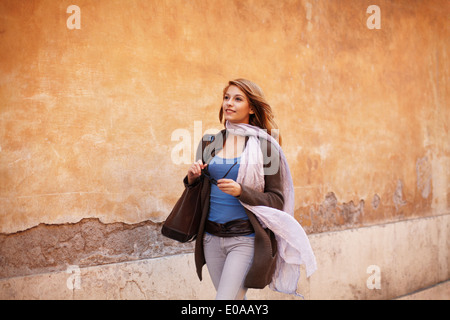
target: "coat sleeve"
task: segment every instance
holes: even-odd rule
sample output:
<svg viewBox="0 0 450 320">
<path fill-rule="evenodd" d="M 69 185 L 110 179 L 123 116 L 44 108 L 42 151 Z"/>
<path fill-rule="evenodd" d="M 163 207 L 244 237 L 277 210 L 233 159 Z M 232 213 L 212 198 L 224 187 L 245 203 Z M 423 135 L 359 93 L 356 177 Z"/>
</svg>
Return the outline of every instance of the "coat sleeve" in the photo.
<svg viewBox="0 0 450 320">
<path fill-rule="evenodd" d="M 208 154 L 206 154 L 206 158 L 204 153 L 207 146 L 219 136 L 220 135 L 213 135 L 207 134 L 202 137 L 202 139 L 198 145 L 195 156 L 195 161 L 197 161 L 201 159 L 203 163 L 207 162 L 208 158 Z M 200 180 L 200 178 L 198 178 L 191 184 L 188 183 L 188 176 L 186 175 L 183 180 L 185 187 L 192 187 L 196 185 Z M 209 151 L 211 150 L 206 150 Z"/>
</svg>

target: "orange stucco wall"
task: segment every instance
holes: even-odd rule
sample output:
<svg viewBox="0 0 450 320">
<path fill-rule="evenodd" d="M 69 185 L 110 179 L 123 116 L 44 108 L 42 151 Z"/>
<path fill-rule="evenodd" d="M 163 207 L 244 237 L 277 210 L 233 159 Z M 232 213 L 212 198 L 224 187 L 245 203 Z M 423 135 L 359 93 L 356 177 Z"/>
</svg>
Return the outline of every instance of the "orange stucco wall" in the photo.
<svg viewBox="0 0 450 320">
<path fill-rule="evenodd" d="M 38 225 L 76 222 L 84 218 L 98 218 L 105 223 L 115 222 L 136 223 L 148 220 L 156 222 L 164 220 L 182 190 L 182 179 L 189 165 L 174 163 L 172 152 L 180 142 L 172 139 L 175 130 L 187 130 L 190 145 L 195 146 L 205 129 L 221 129 L 218 117 L 222 89 L 229 80 L 240 77 L 250 78 L 262 87 L 275 112 L 296 188 L 296 217 L 310 233 L 448 212 L 450 207 L 449 94 L 449 4 L 448 0 L 422 1 L 317 1 L 309 0 L 207 1 L 157 0 L 103 1 L 1 0 L 0 5 L 0 233 L 11 233 Z M 376 4 L 381 10 L 381 29 L 369 29 L 367 7 Z M 80 8 L 80 29 L 69 29 L 67 8 L 74 3 Z M 195 121 L 201 121 L 200 135 L 194 131 Z"/>
</svg>

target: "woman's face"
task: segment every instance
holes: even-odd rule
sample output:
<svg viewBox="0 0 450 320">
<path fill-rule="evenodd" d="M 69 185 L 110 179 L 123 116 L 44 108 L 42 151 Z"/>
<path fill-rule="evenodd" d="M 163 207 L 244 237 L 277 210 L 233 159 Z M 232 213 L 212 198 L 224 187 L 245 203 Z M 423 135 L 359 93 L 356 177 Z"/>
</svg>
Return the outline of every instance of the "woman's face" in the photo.
<svg viewBox="0 0 450 320">
<path fill-rule="evenodd" d="M 228 86 L 228 88 L 224 96 L 223 103 L 222 107 L 225 120 L 227 120 L 233 123 L 249 123 L 249 119 L 250 115 L 254 113 L 250 106 L 249 102 L 244 92 L 234 85 Z"/>
</svg>

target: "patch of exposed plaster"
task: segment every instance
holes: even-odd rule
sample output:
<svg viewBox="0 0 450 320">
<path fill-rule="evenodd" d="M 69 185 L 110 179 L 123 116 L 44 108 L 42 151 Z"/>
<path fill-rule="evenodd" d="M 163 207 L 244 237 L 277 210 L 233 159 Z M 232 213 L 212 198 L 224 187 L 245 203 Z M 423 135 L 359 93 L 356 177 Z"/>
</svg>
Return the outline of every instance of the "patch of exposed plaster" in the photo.
<svg viewBox="0 0 450 320">
<path fill-rule="evenodd" d="M 381 200 L 381 198 L 377 195 L 379 194 L 375 194 L 372 201 L 372 206 L 374 210 L 375 208 L 375 210 L 379 207 Z"/>
<path fill-rule="evenodd" d="M 148 221 L 135 224 L 116 223 L 104 224 L 98 219 L 84 219 L 77 223 L 52 225 L 42 224 L 27 230 L 11 234 L 0 234 L 0 278 L 14 277 L 46 272 L 50 272 L 66 270 L 69 265 L 84 267 L 144 259 L 189 252 L 193 251 L 193 243 L 182 244 L 162 236 L 160 232 L 161 224 Z"/>
<path fill-rule="evenodd" d="M 431 164 L 428 157 L 426 155 L 425 157 L 418 159 L 416 163 L 417 185 L 418 189 L 421 193 L 421 194 L 424 199 L 428 198 L 431 192 L 431 188 L 432 172 Z"/>
<path fill-rule="evenodd" d="M 399 180 L 398 179 L 397 184 L 393 197 L 393 201 L 396 209 L 398 211 L 400 207 L 401 207 L 407 204 L 407 203 L 403 198 L 403 184 L 401 180 Z"/>
<path fill-rule="evenodd" d="M 364 212 L 364 208 L 365 204 L 364 200 L 361 200 L 356 204 L 352 201 L 340 204 L 338 200 L 333 192 L 329 192 L 325 197 L 324 201 L 316 207 L 311 207 L 310 211 L 312 226 L 307 228 L 309 232 L 321 232 L 346 229 L 350 227 L 359 227 L 362 223 Z"/>
</svg>

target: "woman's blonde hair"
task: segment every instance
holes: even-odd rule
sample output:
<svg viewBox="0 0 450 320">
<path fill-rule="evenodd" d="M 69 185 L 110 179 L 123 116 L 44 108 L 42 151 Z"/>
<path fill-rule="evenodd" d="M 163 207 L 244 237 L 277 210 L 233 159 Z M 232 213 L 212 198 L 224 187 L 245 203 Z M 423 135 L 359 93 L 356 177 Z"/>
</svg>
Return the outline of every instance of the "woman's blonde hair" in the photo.
<svg viewBox="0 0 450 320">
<path fill-rule="evenodd" d="M 251 81 L 244 79 L 238 79 L 230 81 L 223 91 L 223 97 L 224 97 L 229 87 L 233 85 L 238 87 L 242 91 L 244 92 L 254 113 L 255 114 L 250 114 L 249 124 L 267 130 L 267 133 L 279 141 L 280 146 L 281 144 L 281 137 L 278 132 L 278 127 L 274 120 L 274 117 L 271 106 L 267 102 L 261 89 L 258 85 Z M 223 109 L 221 105 L 219 115 L 219 119 L 221 123 L 223 119 Z"/>
</svg>

